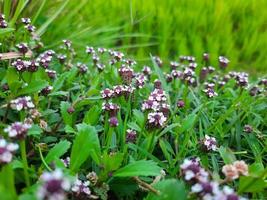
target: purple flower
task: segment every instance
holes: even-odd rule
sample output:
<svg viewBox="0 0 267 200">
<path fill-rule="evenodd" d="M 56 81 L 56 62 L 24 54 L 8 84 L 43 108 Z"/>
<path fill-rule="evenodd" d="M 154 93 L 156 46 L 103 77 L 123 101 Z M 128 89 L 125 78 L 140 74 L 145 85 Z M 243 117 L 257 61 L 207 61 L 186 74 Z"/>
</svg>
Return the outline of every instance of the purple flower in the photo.
<svg viewBox="0 0 267 200">
<path fill-rule="evenodd" d="M 151 74 L 151 68 L 147 66 L 144 66 L 142 70 L 143 74 L 149 77 Z"/>
<path fill-rule="evenodd" d="M 18 122 L 14 122 L 16 123 L 12 123 L 11 125 L 4 129 L 4 132 L 8 133 L 8 135 L 10 138 L 23 139 L 25 138 L 28 132 L 28 129 L 32 128 L 31 127 L 31 125 L 24 123 Z"/>
<path fill-rule="evenodd" d="M 52 79 L 56 78 L 56 73 L 57 75 L 56 71 L 47 69 L 44 71 L 47 73 L 48 77 Z"/>
<path fill-rule="evenodd" d="M 86 199 L 90 197 L 91 193 L 91 191 L 89 187 L 90 183 L 89 181 L 82 181 L 77 178 L 74 183 L 72 187 L 71 188 L 72 192 L 74 192 L 75 196 L 82 198 L 85 198 Z"/>
<path fill-rule="evenodd" d="M 157 89 L 162 89 L 162 84 L 160 80 L 156 79 L 154 82 L 154 88 Z"/>
<path fill-rule="evenodd" d="M 118 105 L 111 103 L 103 103 L 102 108 L 104 111 L 108 112 L 110 117 L 116 116 L 120 108 Z"/>
<path fill-rule="evenodd" d="M 175 61 L 171 61 L 170 63 L 171 69 L 175 70 L 180 64 L 179 63 Z"/>
<path fill-rule="evenodd" d="M 181 166 L 180 167 L 182 171 L 182 174 L 185 180 L 188 181 L 192 181 L 196 182 L 201 181 L 207 181 L 208 179 L 209 174 L 201 167 L 199 161 L 201 160 L 198 158 L 193 158 L 189 159 L 185 159 Z"/>
<path fill-rule="evenodd" d="M 178 100 L 177 105 L 178 108 L 183 108 L 185 105 L 184 101 L 182 100 Z"/>
<path fill-rule="evenodd" d="M 219 95 L 213 90 L 215 89 L 209 88 L 205 89 L 202 91 L 205 92 L 208 97 L 211 98 Z"/>
<path fill-rule="evenodd" d="M 159 67 L 161 67 L 163 64 L 162 59 L 161 61 L 160 57 L 156 56 L 153 56 L 154 61 L 156 62 Z"/>
<path fill-rule="evenodd" d="M 29 61 L 25 61 L 20 59 L 18 59 L 16 60 L 10 64 L 15 67 L 18 72 L 22 72 L 26 71 L 31 63 Z"/>
<path fill-rule="evenodd" d="M 217 143 L 215 138 L 213 137 L 211 137 L 207 135 L 205 135 L 205 137 L 201 142 L 201 144 L 204 150 L 207 151 L 215 151 L 217 148 Z"/>
<path fill-rule="evenodd" d="M 244 127 L 243 131 L 247 133 L 252 133 L 253 131 L 253 127 L 250 125 L 246 124 Z"/>
<path fill-rule="evenodd" d="M 24 23 L 26 25 L 31 23 L 31 19 L 29 18 L 21 18 L 22 23 Z"/>
<path fill-rule="evenodd" d="M 145 75 L 141 74 L 137 74 L 135 77 L 135 87 L 140 89 L 143 88 L 145 83 L 147 79 Z"/>
<path fill-rule="evenodd" d="M 132 80 L 134 74 L 133 69 L 127 66 L 122 66 L 119 70 L 119 74 L 124 82 L 127 84 L 129 84 L 133 81 Z"/>
<path fill-rule="evenodd" d="M 208 60 L 209 62 L 209 58 L 210 58 L 208 53 L 204 53 L 203 56 L 203 60 L 207 62 Z"/>
<path fill-rule="evenodd" d="M 126 131 L 126 142 L 130 142 L 133 143 L 137 140 L 136 139 L 137 134 L 135 130 L 129 129 Z"/>
<path fill-rule="evenodd" d="M 66 192 L 69 191 L 69 190 L 71 186 L 70 181 L 66 178 L 64 176 L 61 170 L 57 169 L 55 171 L 51 172 L 45 172 L 41 175 L 40 179 L 41 185 L 37 191 L 37 198 L 40 200 L 65 200 L 67 196 Z"/>
<path fill-rule="evenodd" d="M 111 127 L 117 127 L 119 123 L 117 118 L 114 116 L 109 119 L 109 123 Z"/>
<path fill-rule="evenodd" d="M 65 60 L 66 60 L 67 56 L 63 54 L 59 54 L 57 57 L 60 63 L 63 64 L 64 64 Z"/>
<path fill-rule="evenodd" d="M 113 97 L 114 95 L 114 91 L 113 90 L 106 88 L 108 89 L 105 89 L 101 91 L 101 95 L 103 99 L 109 99 Z"/>
<path fill-rule="evenodd" d="M 77 68 L 78 68 L 80 73 L 83 74 L 85 74 L 88 70 L 88 69 L 87 65 L 79 62 L 77 64 Z"/>
<path fill-rule="evenodd" d="M 30 62 L 27 69 L 29 72 L 36 72 L 38 70 L 39 64 L 37 61 L 34 60 L 30 61 Z"/>
<path fill-rule="evenodd" d="M 20 53 L 25 54 L 27 53 L 28 49 L 28 45 L 25 43 L 19 43 L 21 44 L 17 44 L 16 47 L 19 51 Z"/>
<path fill-rule="evenodd" d="M 91 54 L 95 53 L 95 51 L 93 47 L 91 47 L 87 46 L 86 49 L 86 53 Z"/>
<path fill-rule="evenodd" d="M 148 123 L 150 127 L 159 128 L 164 126 L 164 125 L 167 120 L 167 119 L 162 112 L 152 112 L 154 113 L 149 113 L 148 116 Z"/>
<path fill-rule="evenodd" d="M 225 69 L 228 65 L 230 61 L 225 57 L 221 56 L 219 56 L 218 61 L 219 59 L 219 64 L 222 69 Z"/>
<path fill-rule="evenodd" d="M 24 26 L 30 33 L 34 32 L 36 29 L 36 27 L 30 24 L 28 24 Z"/>
<path fill-rule="evenodd" d="M 41 90 L 41 94 L 45 96 L 47 96 L 53 89 L 53 87 L 52 86 L 48 86 L 46 87 Z"/>
<path fill-rule="evenodd" d="M 67 49 L 70 49 L 72 44 L 73 43 L 69 40 L 63 39 L 65 40 L 62 40 Z"/>
<path fill-rule="evenodd" d="M 30 96 L 26 96 L 24 97 L 20 97 L 14 100 L 11 100 L 10 102 L 11 108 L 16 110 L 19 111 L 24 109 L 25 110 L 32 108 L 34 108 L 35 107 L 32 101 Z"/>
<path fill-rule="evenodd" d="M 0 164 L 6 164 L 11 162 L 13 157 L 14 152 L 19 148 L 18 144 L 13 143 L 9 143 L 4 139 L 0 138 Z"/>
</svg>

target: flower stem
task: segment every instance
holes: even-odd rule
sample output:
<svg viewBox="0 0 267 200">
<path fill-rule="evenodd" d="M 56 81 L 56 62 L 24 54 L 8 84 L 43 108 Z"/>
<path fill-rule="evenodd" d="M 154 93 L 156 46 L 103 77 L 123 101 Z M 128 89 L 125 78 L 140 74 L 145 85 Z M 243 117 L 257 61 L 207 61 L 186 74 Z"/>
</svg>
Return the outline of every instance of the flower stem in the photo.
<svg viewBox="0 0 267 200">
<path fill-rule="evenodd" d="M 24 174 L 26 185 L 28 188 L 30 185 L 30 179 L 29 175 L 28 170 L 29 169 L 28 164 L 26 152 L 26 147 L 25 140 L 21 140 L 20 143 L 20 148 L 22 160 L 23 164 Z"/>
</svg>

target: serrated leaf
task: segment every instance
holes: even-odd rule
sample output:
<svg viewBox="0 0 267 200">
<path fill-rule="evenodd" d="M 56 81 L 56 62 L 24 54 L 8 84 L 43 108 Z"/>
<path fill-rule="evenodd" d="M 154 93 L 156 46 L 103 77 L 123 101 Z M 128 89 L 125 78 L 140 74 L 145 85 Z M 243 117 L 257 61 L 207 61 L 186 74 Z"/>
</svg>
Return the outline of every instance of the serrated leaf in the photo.
<svg viewBox="0 0 267 200">
<path fill-rule="evenodd" d="M 160 175 L 161 168 L 153 161 L 151 160 L 141 160 L 129 164 L 122 168 L 121 168 L 114 173 L 114 177 L 124 177 L 141 176 L 155 176 Z"/>
<path fill-rule="evenodd" d="M 70 168 L 72 172 L 76 172 L 78 171 L 80 166 L 86 161 L 89 156 L 90 155 L 94 161 L 98 164 L 100 163 L 100 156 L 101 154 L 100 145 L 97 133 L 95 128 L 92 126 L 84 124 L 79 124 L 78 126 L 77 124 L 78 132 L 72 146 L 70 161 Z"/>
<path fill-rule="evenodd" d="M 100 115 L 102 111 L 99 107 L 100 106 L 94 105 L 96 106 L 91 107 L 90 110 L 85 113 L 85 116 L 83 120 L 84 123 L 92 125 L 96 125 L 99 120 Z"/>
<path fill-rule="evenodd" d="M 69 141 L 65 140 L 64 140 L 58 143 L 50 150 L 45 158 L 45 161 L 48 163 L 52 162 L 55 158 L 59 158 L 67 152 L 67 151 L 70 147 L 71 143 Z"/>
</svg>

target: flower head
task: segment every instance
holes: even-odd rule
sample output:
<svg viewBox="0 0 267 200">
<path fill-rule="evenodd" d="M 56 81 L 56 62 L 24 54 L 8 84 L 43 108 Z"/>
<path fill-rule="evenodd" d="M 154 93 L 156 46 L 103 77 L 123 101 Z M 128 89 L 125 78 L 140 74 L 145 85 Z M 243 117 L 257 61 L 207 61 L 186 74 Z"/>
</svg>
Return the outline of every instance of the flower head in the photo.
<svg viewBox="0 0 267 200">
<path fill-rule="evenodd" d="M 18 144 L 12 143 L 8 143 L 5 139 L 1 138 L 0 139 L 0 164 L 6 164 L 11 162 L 12 160 L 13 155 L 15 151 L 19 148 Z"/>
<path fill-rule="evenodd" d="M 25 138 L 28 132 L 28 129 L 32 128 L 31 127 L 31 125 L 24 123 L 18 122 L 14 122 L 16 123 L 12 123 L 11 125 L 4 129 L 4 132 L 8 133 L 8 135 L 10 138 L 23 139 Z"/>
<path fill-rule="evenodd" d="M 239 175 L 238 171 L 235 166 L 231 164 L 226 164 L 228 165 L 224 165 L 222 169 L 223 174 L 225 175 L 227 179 L 232 180 L 236 179 L 240 176 Z"/>
<path fill-rule="evenodd" d="M 91 191 L 89 187 L 90 183 L 89 181 L 83 181 L 77 178 L 74 183 L 72 187 L 71 188 L 72 191 L 75 195 L 76 196 L 80 198 L 86 198 L 90 197 L 91 193 Z"/>
<path fill-rule="evenodd" d="M 163 127 L 165 123 L 167 120 L 167 119 L 162 112 L 151 112 L 153 113 L 149 113 L 148 116 L 148 123 L 150 127 L 153 127 L 158 128 Z"/>
<path fill-rule="evenodd" d="M 35 107 L 32 101 L 30 96 L 26 96 L 24 97 L 20 97 L 14 100 L 11 100 L 10 102 L 11 108 L 16 110 L 19 111 L 24 109 L 25 110 L 32 108 L 34 108 Z"/>
<path fill-rule="evenodd" d="M 43 200 L 65 200 L 66 198 L 66 192 L 70 189 L 71 185 L 69 180 L 66 178 L 64 176 L 61 170 L 57 169 L 55 171 L 49 172 L 45 172 L 41 175 L 40 179 L 41 185 L 38 190 L 37 193 L 37 195 L 38 199 Z"/>
<path fill-rule="evenodd" d="M 135 130 L 129 129 L 125 132 L 127 133 L 126 138 L 126 142 L 133 142 L 131 143 L 135 142 L 137 134 Z"/>
<path fill-rule="evenodd" d="M 211 137 L 207 135 L 205 135 L 205 137 L 201 142 L 202 148 L 206 151 L 215 151 L 217 148 L 217 143 L 215 138 L 213 137 Z"/>
</svg>

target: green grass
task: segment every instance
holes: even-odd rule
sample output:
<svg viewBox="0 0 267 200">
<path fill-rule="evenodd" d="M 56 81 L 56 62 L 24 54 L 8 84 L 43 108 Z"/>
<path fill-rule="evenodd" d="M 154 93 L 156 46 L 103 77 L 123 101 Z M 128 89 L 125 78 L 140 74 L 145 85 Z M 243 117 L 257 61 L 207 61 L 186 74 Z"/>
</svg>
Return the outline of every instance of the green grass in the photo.
<svg viewBox="0 0 267 200">
<path fill-rule="evenodd" d="M 200 1 L 194 0 L 168 0 L 164 1 L 160 0 L 131 0 L 117 1 L 107 0 L 89 1 L 83 0 L 78 5 L 76 1 L 70 1 L 63 14 L 54 21 L 45 34 L 44 41 L 50 43 L 53 41 L 58 41 L 65 37 L 71 37 L 79 48 L 82 44 L 90 44 L 99 46 L 104 45 L 108 47 L 118 47 L 133 55 L 140 61 L 148 61 L 150 53 L 160 55 L 164 60 L 177 59 L 177 55 L 184 54 L 191 54 L 201 58 L 203 52 L 210 52 L 213 65 L 217 66 L 217 55 L 226 55 L 231 61 L 230 68 L 247 70 L 253 73 L 266 73 L 267 37 L 267 12 L 265 11 L 267 6 L 267 1 L 263 0 L 248 0 L 244 1 L 240 0 L 213 1 L 207 0 Z M 46 9 L 52 7 L 51 15 L 56 10 L 57 5 L 49 1 Z M 74 32 L 82 32 L 78 35 L 68 34 Z M 39 19 L 39 24 L 43 21 Z"/>
<path fill-rule="evenodd" d="M 84 44 L 117 48 L 124 51 L 133 56 L 142 64 L 148 62 L 150 53 L 159 55 L 166 61 L 177 59 L 177 55 L 186 54 L 191 54 L 201 58 L 203 52 L 210 52 L 213 66 L 217 66 L 217 55 L 226 55 L 231 61 L 230 69 L 236 69 L 245 70 L 255 74 L 266 74 L 267 36 L 267 14 L 265 10 L 267 6 L 267 1 L 263 0 L 245 0 L 247 1 L 237 0 L 214 1 L 206 0 L 201 1 L 193 0 L 168 0 L 164 1 L 160 0 L 104 0 L 92 1 L 88 0 L 74 1 L 33 1 L 31 2 L 23 0 L 18 5 L 19 9 L 14 10 L 14 2 L 11 8 L 12 13 L 9 13 L 11 2 L 7 0 L 2 7 L 7 16 L 14 16 L 11 21 L 13 23 L 18 16 L 33 16 L 33 22 L 41 29 L 37 32 L 42 34 L 44 42 L 49 45 L 48 48 L 53 47 L 57 44 L 64 38 L 68 38 L 74 41 L 75 46 L 81 52 L 85 50 L 82 47 Z M 26 7 L 24 3 L 28 3 Z"/>
</svg>

